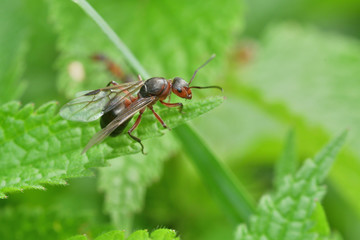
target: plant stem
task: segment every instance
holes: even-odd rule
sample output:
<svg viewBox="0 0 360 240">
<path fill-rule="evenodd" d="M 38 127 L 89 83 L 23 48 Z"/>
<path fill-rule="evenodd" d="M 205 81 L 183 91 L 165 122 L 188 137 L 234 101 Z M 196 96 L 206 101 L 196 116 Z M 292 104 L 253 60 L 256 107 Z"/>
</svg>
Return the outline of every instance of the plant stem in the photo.
<svg viewBox="0 0 360 240">
<path fill-rule="evenodd" d="M 254 213 L 255 209 L 253 202 L 244 188 L 237 180 L 230 170 L 219 161 L 209 149 L 205 146 L 203 142 L 189 126 L 184 124 L 178 127 L 173 130 L 180 140 L 183 146 L 184 151 L 189 155 L 210 190 L 217 199 L 225 212 L 234 220 L 238 223 L 239 222 L 249 219 L 250 215 Z"/>
<path fill-rule="evenodd" d="M 140 63 L 129 49 L 124 43 L 117 35 L 114 31 L 96 11 L 86 0 L 73 0 L 73 2 L 77 3 L 99 26 L 100 28 L 108 37 L 120 51 L 128 62 L 130 66 L 134 69 L 136 73 L 140 74 L 144 79 L 146 79 L 150 78 L 150 76 Z"/>
</svg>

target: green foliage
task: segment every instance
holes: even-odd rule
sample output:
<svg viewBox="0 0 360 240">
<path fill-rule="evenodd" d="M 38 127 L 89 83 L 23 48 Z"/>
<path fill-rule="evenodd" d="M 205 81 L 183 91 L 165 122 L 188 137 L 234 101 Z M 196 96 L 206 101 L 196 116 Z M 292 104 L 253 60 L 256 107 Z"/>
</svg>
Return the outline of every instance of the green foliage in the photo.
<svg viewBox="0 0 360 240">
<path fill-rule="evenodd" d="M 285 24 L 278 26 L 274 26 L 268 30 L 263 39 L 260 48 L 256 51 L 257 58 L 245 70 L 244 77 L 249 79 L 247 87 L 253 89 L 267 103 L 280 103 L 291 112 L 290 116 L 286 116 L 286 111 L 271 111 L 282 120 L 302 128 L 302 124 L 298 119 L 306 123 L 308 129 L 315 125 L 322 129 L 329 135 L 334 134 L 344 127 L 350 128 L 352 136 L 360 135 L 358 108 L 359 110 L 360 96 L 357 92 L 359 85 L 358 77 L 360 73 L 358 66 L 360 62 L 360 45 L 358 41 L 333 34 L 325 34 L 315 30 L 302 28 L 294 24 Z M 340 162 L 336 163 L 334 170 L 331 174 L 331 178 L 336 186 L 353 206 L 360 217 L 359 191 L 352 191 L 357 188 L 360 181 L 360 165 L 358 159 L 360 155 L 360 139 L 355 137 L 349 144 L 350 150 L 346 157 Z M 312 143 L 317 142 L 313 136 L 302 141 Z M 268 108 L 268 105 L 262 105 L 263 108 Z M 315 133 L 311 129 L 309 133 Z M 291 61 L 287 60 L 290 55 Z"/>
<path fill-rule="evenodd" d="M 27 48 L 28 30 L 26 22 L 27 18 L 23 13 L 25 6 L 24 2 L 20 0 L 15 0 L 13 1 L 3 1 L 0 6 L 0 53 L 1 51 L 0 60 L 0 104 L 18 98 L 24 90 L 25 84 L 21 79 L 24 68 L 24 59 Z M 8 21 L 9 19 L 13 19 L 13 21 Z"/>
<path fill-rule="evenodd" d="M 101 230 L 107 230 L 111 229 L 110 226 L 105 227 L 102 229 L 98 224 L 100 223 L 95 220 L 97 216 L 89 212 L 78 212 L 74 214 L 74 212 L 70 215 L 64 214 L 53 208 L 44 209 L 42 206 L 27 206 L 22 205 L 15 207 L 6 207 L 1 210 L 0 224 L 1 222 L 0 236 L 4 239 L 35 239 L 64 239 L 79 231 L 96 232 L 101 232 Z"/>
<path fill-rule="evenodd" d="M 108 139 L 105 144 L 101 144 L 90 149 L 86 155 L 80 155 L 81 151 L 91 137 L 99 128 L 98 123 L 84 124 L 65 121 L 57 116 L 57 103 L 49 103 L 42 106 L 34 112 L 34 106 L 29 104 L 21 108 L 18 102 L 10 102 L 0 107 L 0 142 L 2 146 L 0 150 L 0 159 L 2 159 L 2 167 L 0 171 L 1 187 L 1 198 L 5 197 L 4 192 L 32 188 L 43 189 L 42 183 L 65 184 L 65 178 L 91 175 L 90 167 L 103 166 L 105 160 L 129 153 L 139 152 L 139 147 L 124 134 L 116 138 Z M 180 114 L 177 109 L 162 108 L 157 110 L 169 127 L 174 127 L 219 105 L 222 101 L 221 96 L 198 102 L 191 102 L 184 107 L 185 114 Z M 143 123 L 135 135 L 143 139 L 161 135 L 164 130 L 149 111 L 144 117 Z"/>
<path fill-rule="evenodd" d="M 122 231 L 113 231 L 105 233 L 94 239 L 97 240 L 179 240 L 180 238 L 175 236 L 176 235 L 175 231 L 168 229 L 157 229 L 150 234 L 150 237 L 148 231 L 144 230 L 139 230 L 133 233 L 128 237 L 126 239 L 124 232 Z M 67 239 L 70 240 L 85 240 L 89 239 L 85 236 L 83 235 L 79 235 Z"/>
<path fill-rule="evenodd" d="M 254 213 L 254 208 L 253 203 L 242 186 L 227 168 L 221 164 L 219 160 L 205 146 L 201 144 L 201 140 L 190 128 L 186 126 L 180 126 L 175 132 L 182 144 L 184 149 L 192 159 L 198 170 L 203 178 L 203 180 L 208 186 L 210 190 L 217 199 L 223 209 L 233 220 L 237 222 L 248 219 L 250 215 Z"/>
<path fill-rule="evenodd" d="M 20 240 L 25 239 L 30 240 L 47 239 L 62 240 L 67 238 L 76 234 L 85 234 L 88 236 L 96 236 L 102 233 L 114 229 L 98 208 L 99 203 L 103 198 L 91 190 L 96 188 L 96 182 L 94 178 L 79 178 L 74 180 L 69 180 L 69 185 L 65 187 L 56 185 L 46 185 L 46 191 L 28 191 L 13 193 L 9 199 L 0 201 L 1 210 L 0 219 L 0 239 L 5 239 Z"/>
<path fill-rule="evenodd" d="M 275 22 L 294 21 L 301 23 L 310 24 L 320 28 L 331 29 L 331 30 L 349 34 L 359 36 L 359 32 L 356 26 L 352 24 L 353 20 L 358 18 L 360 8 L 357 0 L 348 0 L 341 2 L 336 0 L 320 1 L 316 2 L 309 0 L 295 0 L 290 2 L 285 0 L 275 0 L 271 2 L 267 2 L 262 0 L 245 0 L 247 8 L 245 16 L 246 20 L 246 33 L 252 35 L 259 35 L 270 25 Z M 284 12 L 280 10 L 284 8 Z"/>
<path fill-rule="evenodd" d="M 106 71 L 104 64 L 93 62 L 89 57 L 94 53 L 104 53 L 121 66 L 126 73 L 149 75 L 135 69 L 92 20 L 72 0 L 45 0 L 41 1 L 5 0 L 0 2 L 0 194 L 3 198 L 6 192 L 25 189 L 46 189 L 46 191 L 24 191 L 12 193 L 9 199 L 0 201 L 0 239 L 66 239 L 77 234 L 74 239 L 118 239 L 123 239 L 135 229 L 156 229 L 160 226 L 177 229 L 183 239 L 211 240 L 230 239 L 236 223 L 229 221 L 226 217 L 239 214 L 248 205 L 239 198 L 244 191 L 236 192 L 237 180 L 256 199 L 274 185 L 275 193 L 261 199 L 260 213 L 253 219 L 249 230 L 242 226 L 240 232 L 257 239 L 254 228 L 260 232 L 269 224 L 276 225 L 278 219 L 285 219 L 297 235 L 302 224 L 305 238 L 359 240 L 360 211 L 358 186 L 360 181 L 358 112 L 359 40 L 358 26 L 360 13 L 358 0 L 335 1 L 283 0 L 219 1 L 142 1 L 90 0 L 91 4 L 110 25 L 145 67 L 151 76 L 180 77 L 188 80 L 196 68 L 214 52 L 218 55 L 207 67 L 200 71 L 193 83 L 200 86 L 219 85 L 224 88 L 225 100 L 221 106 L 191 122 L 199 137 L 185 126 L 172 131 L 164 130 L 151 113 L 147 111 L 135 135 L 144 140 L 146 156 L 138 154 L 128 155 L 139 151 L 139 145 L 124 135 L 107 139 L 84 155 L 80 155 L 81 150 L 100 127 L 97 122 L 87 124 L 63 121 L 57 114 L 58 107 L 55 103 L 42 104 L 55 100 L 63 104 L 79 91 L 100 88 L 115 78 Z M 316 160 L 304 163 L 302 175 L 296 175 L 297 158 L 303 158 L 316 150 L 326 140 L 344 128 L 350 128 L 349 144 L 334 167 L 326 184 L 328 193 L 323 202 L 310 200 L 324 192 L 320 185 L 330 164 L 319 165 Z M 209 110 L 223 102 L 221 97 L 197 102 L 201 95 L 217 95 L 217 91 L 193 90 L 194 101 L 186 102 L 183 116 L 177 110 L 155 105 L 157 111 L 172 128 Z M 289 208 L 292 215 L 281 218 L 279 207 L 290 190 L 304 191 L 304 198 L 292 198 L 304 211 L 304 221 L 294 220 L 302 212 Z M 273 163 L 282 148 L 282 137 L 290 127 L 296 130 L 296 136 L 290 134 L 284 151 L 274 168 Z M 144 230 L 127 239 L 155 239 Z M 169 135 L 174 131 L 183 148 Z M 312 176 L 305 175 L 310 168 L 317 172 Z M 173 231 L 168 232 L 171 240 L 177 237 Z M 284 182 L 298 186 L 286 189 Z M 276 234 L 276 228 L 270 228 L 269 234 Z M 25 106 L 20 108 L 18 103 L 10 100 L 21 101 Z M 114 227 L 125 232 L 110 232 Z M 167 132 L 163 139 L 153 138 Z M 284 23 L 289 19 L 296 20 L 293 24 Z M 226 170 L 228 166 L 237 178 Z M 300 25 L 308 22 L 311 28 Z M 29 102 L 36 102 L 37 110 Z M 245 34 L 241 33 L 244 21 Z M 343 33 L 349 33 L 354 37 L 350 38 Z"/>
<path fill-rule="evenodd" d="M 288 130 L 288 126 L 280 122 L 272 112 L 268 112 L 263 109 L 258 107 L 252 102 L 241 98 L 244 96 L 236 96 L 227 92 L 236 87 L 228 88 L 225 87 L 226 98 L 221 107 L 217 108 L 205 115 L 193 120 L 196 129 L 216 155 L 222 159 L 227 159 L 231 163 L 237 164 L 246 163 L 246 161 L 261 163 L 273 161 L 281 149 L 282 137 Z M 243 174 L 237 173 L 240 177 L 248 171 L 246 169 Z M 250 179 L 254 184 L 255 179 Z M 239 170 L 242 169 L 235 167 Z M 242 159 L 242 161 L 237 160 Z"/>
<path fill-rule="evenodd" d="M 25 68 L 23 73 L 22 82 L 25 82 L 27 87 L 21 96 L 20 101 L 24 103 L 34 103 L 38 106 L 50 101 L 60 101 L 64 98 L 59 93 L 56 87 L 56 73 L 54 67 L 54 60 L 56 59 L 57 53 L 55 46 L 56 36 L 50 24 L 49 26 L 47 5 L 45 1 L 31 1 L 19 0 L 23 2 L 23 10 L 21 14 L 22 17 L 26 16 L 26 24 L 28 37 L 22 40 L 27 40 L 27 48 L 24 59 L 24 66 Z M 12 15 L 11 18 L 13 20 L 16 15 Z M 8 23 L 13 22 L 11 21 L 5 21 Z M 11 3 L 15 1 L 7 1 Z"/>
<path fill-rule="evenodd" d="M 330 235 L 331 231 L 330 232 L 330 227 L 328 223 L 328 221 L 326 217 L 326 214 L 323 207 L 322 206 L 319 202 L 316 202 L 316 206 L 312 215 L 312 219 L 311 220 L 314 224 L 312 231 L 318 233 L 321 237 L 325 238 Z"/>
<path fill-rule="evenodd" d="M 99 189 L 105 192 L 105 210 L 110 216 L 114 225 L 119 229 L 130 231 L 133 221 L 134 214 L 139 212 L 142 208 L 147 187 L 161 176 L 163 163 L 171 152 L 176 148 L 176 142 L 172 139 L 171 135 L 167 135 L 159 140 L 153 139 L 155 140 L 146 141 L 147 153 L 146 155 L 141 154 L 131 155 L 111 160 L 110 163 L 111 166 L 100 169 L 99 184 Z"/>
<path fill-rule="evenodd" d="M 292 129 L 289 133 L 283 153 L 280 158 L 277 162 L 275 168 L 275 179 L 274 184 L 278 189 L 281 185 L 282 181 L 285 176 L 294 173 L 297 167 L 297 162 L 295 146 L 295 134 L 293 130 Z"/>
<path fill-rule="evenodd" d="M 243 225 L 238 228 L 236 239 L 239 240 L 244 239 L 248 240 L 253 239 L 274 239 L 278 240 L 285 239 L 301 240 L 312 239 L 316 239 L 328 231 L 323 227 L 326 222 L 326 218 L 320 216 L 319 210 L 315 211 L 316 216 L 315 219 L 321 222 L 316 224 L 314 229 L 313 227 L 312 216 L 317 205 L 317 202 L 321 200 L 325 192 L 324 188 L 320 186 L 331 166 L 340 148 L 344 143 L 346 132 L 335 139 L 319 152 L 313 160 L 309 159 L 305 161 L 301 168 L 297 172 L 282 179 L 281 184 L 276 192 L 271 196 L 265 196 L 260 200 L 258 212 L 250 221 L 250 231 Z M 291 145 L 287 145 L 289 149 Z"/>
</svg>

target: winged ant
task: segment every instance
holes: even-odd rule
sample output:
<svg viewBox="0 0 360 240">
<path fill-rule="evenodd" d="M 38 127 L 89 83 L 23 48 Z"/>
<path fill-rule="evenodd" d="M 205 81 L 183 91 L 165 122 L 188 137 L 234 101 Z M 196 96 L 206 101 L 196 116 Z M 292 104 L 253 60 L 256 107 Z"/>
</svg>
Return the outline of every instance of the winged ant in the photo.
<svg viewBox="0 0 360 240">
<path fill-rule="evenodd" d="M 188 84 L 184 79 L 177 77 L 170 79 L 166 79 L 162 77 L 153 77 L 143 81 L 140 75 L 138 75 L 138 81 L 130 82 L 119 84 L 113 80 L 104 88 L 88 91 L 78 93 L 76 98 L 64 105 L 60 110 L 60 115 L 65 119 L 74 121 L 89 122 L 99 119 L 102 130 L 96 133 L 84 148 L 82 154 L 88 150 L 93 146 L 103 140 L 108 136 L 116 136 L 122 133 L 135 114 L 140 112 L 134 124 L 127 132 L 130 137 L 141 145 L 142 152 L 144 155 L 144 147 L 140 138 L 131 134 L 139 125 L 143 114 L 146 109 L 150 109 L 156 118 L 164 128 L 168 128 L 165 123 L 158 114 L 154 111 L 153 106 L 158 101 L 163 105 L 170 107 L 178 107 L 181 113 L 183 108 L 183 103 L 171 103 L 163 101 L 173 93 L 178 96 L 185 99 L 192 99 L 192 88 L 198 89 L 215 88 L 222 90 L 220 86 L 190 86 L 198 71 L 210 62 L 215 57 L 214 53 L 207 61 L 197 68 Z M 109 70 L 116 76 L 124 78 L 124 73 L 117 66 L 104 56 L 100 55 L 96 55 L 92 58 L 96 60 L 105 62 Z"/>
</svg>

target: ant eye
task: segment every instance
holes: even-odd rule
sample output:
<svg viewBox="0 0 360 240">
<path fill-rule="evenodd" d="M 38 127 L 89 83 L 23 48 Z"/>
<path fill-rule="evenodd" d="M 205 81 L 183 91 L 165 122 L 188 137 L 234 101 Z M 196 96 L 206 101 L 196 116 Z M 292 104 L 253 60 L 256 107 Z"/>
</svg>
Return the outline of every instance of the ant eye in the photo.
<svg viewBox="0 0 360 240">
<path fill-rule="evenodd" d="M 181 90 L 183 89 L 179 88 L 176 90 L 180 93 L 183 91 Z"/>
</svg>

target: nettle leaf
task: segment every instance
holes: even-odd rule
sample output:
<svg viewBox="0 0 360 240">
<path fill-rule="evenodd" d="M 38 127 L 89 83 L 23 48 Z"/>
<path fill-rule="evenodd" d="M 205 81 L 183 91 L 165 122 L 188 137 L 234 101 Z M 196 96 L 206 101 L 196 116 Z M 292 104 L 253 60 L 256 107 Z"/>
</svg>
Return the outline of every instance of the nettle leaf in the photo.
<svg viewBox="0 0 360 240">
<path fill-rule="evenodd" d="M 24 71 L 25 55 L 27 49 L 28 37 L 28 30 L 26 14 L 24 14 L 25 2 L 20 0 L 15 0 L 13 1 L 2 1 L 0 4 L 0 53 L 0 103 L 4 103 L 8 101 L 13 100 L 20 96 L 24 90 L 25 86 L 25 81 L 20 81 L 23 71 Z"/>
<path fill-rule="evenodd" d="M 83 132 L 87 130 L 86 127 L 77 129 L 76 124 L 69 123 L 57 116 L 57 104 L 52 102 L 44 105 L 39 108 L 34 113 L 34 105 L 30 104 L 26 105 L 21 109 L 19 102 L 11 102 L 4 105 L 0 108 L 0 149 L 1 169 L 0 167 L 1 198 L 5 197 L 4 192 L 8 192 L 28 188 L 35 188 L 44 189 L 40 184 L 49 183 L 65 184 L 64 178 L 88 175 L 91 173 L 85 169 L 85 164 L 96 166 L 105 159 L 102 153 L 95 156 L 83 156 L 77 153 L 79 149 L 86 143 Z"/>
<path fill-rule="evenodd" d="M 65 178 L 91 175 L 90 167 L 104 166 L 105 160 L 127 154 L 139 152 L 141 148 L 125 134 L 114 138 L 109 138 L 102 144 L 93 147 L 84 155 L 80 154 L 83 148 L 100 127 L 97 121 L 90 123 L 77 123 L 64 120 L 57 114 L 58 108 L 57 104 L 53 102 L 43 105 L 34 112 L 34 106 L 29 104 L 21 108 L 18 102 L 10 102 L 0 107 L 0 190 L 0 197 L 5 198 L 4 193 L 29 188 L 43 189 L 42 184 L 46 183 L 59 184 L 65 184 Z M 180 114 L 177 109 L 161 108 L 156 108 L 158 113 L 171 129 L 188 120 L 208 111 L 217 106 L 224 100 L 220 96 L 201 101 L 193 101 L 185 104 L 184 109 L 185 114 Z M 162 135 L 164 131 L 151 112 L 146 111 L 138 132 L 136 129 L 134 134 L 143 140 L 152 137 Z"/>
<path fill-rule="evenodd" d="M 314 224 L 312 231 L 317 232 L 319 235 L 320 236 L 324 238 L 328 237 L 331 233 L 330 227 L 327 219 L 325 211 L 322 205 L 318 202 L 316 202 L 316 206 L 312 215 L 312 219 L 311 219 Z"/>
<path fill-rule="evenodd" d="M 179 113 L 179 110 L 175 108 L 169 108 L 161 106 L 154 106 L 155 111 L 160 115 L 169 128 L 173 128 L 187 121 L 205 113 L 218 106 L 223 102 L 223 97 L 210 97 L 205 100 L 199 101 L 184 102 L 183 114 Z M 142 139 L 146 139 L 157 136 L 160 136 L 169 130 L 164 129 L 162 125 L 157 121 L 151 111 L 146 111 L 143 115 L 141 123 L 139 127 L 135 131 L 135 135 Z M 126 136 L 123 136 L 119 138 L 111 138 L 107 140 L 107 144 L 113 149 L 112 153 L 108 155 L 113 158 L 117 157 L 121 154 L 139 152 L 140 149 L 139 144 L 135 143 L 132 139 Z M 146 152 L 147 150 L 145 145 Z M 131 125 L 132 123 L 128 124 Z"/>
<path fill-rule="evenodd" d="M 134 214 L 140 211 L 143 205 L 145 195 L 147 186 L 154 181 L 159 179 L 161 175 L 164 160 L 168 158 L 169 152 L 177 148 L 176 141 L 173 140 L 171 135 L 166 135 L 160 141 L 154 140 L 146 141 L 147 155 L 140 154 L 126 156 L 116 159 L 110 161 L 110 167 L 102 168 L 100 170 L 99 183 L 99 189 L 105 191 L 105 210 L 110 216 L 116 228 L 130 231 L 131 229 Z"/>
<path fill-rule="evenodd" d="M 258 213 L 250 219 L 250 230 L 245 225 L 241 225 L 238 229 L 236 235 L 236 240 L 244 240 L 258 239 L 265 240 L 267 239 L 280 240 L 284 239 L 301 240 L 325 238 L 329 236 L 322 236 L 327 232 L 323 227 L 325 219 L 318 216 L 313 217 L 314 211 L 318 203 L 325 194 L 325 189 L 320 185 L 329 171 L 340 148 L 343 144 L 346 136 L 346 131 L 331 142 L 312 159 L 306 160 L 300 169 L 294 174 L 286 176 L 281 182 L 276 192 L 272 195 L 266 195 L 261 198 L 258 209 Z M 314 224 L 314 219 L 322 222 Z"/>
<path fill-rule="evenodd" d="M 233 35 L 239 31 L 241 23 L 241 5 L 239 1 L 233 0 L 228 1 L 212 0 L 205 4 L 188 0 L 175 2 L 170 0 L 158 2 L 145 2 L 129 1 L 130 2 L 106 0 L 102 1 L 88 1 L 105 19 L 144 66 L 154 76 L 163 76 L 169 78 L 180 76 L 187 80 L 191 77 L 195 69 L 214 53 L 218 56 L 205 70 L 199 72 L 196 82 L 200 85 L 205 85 L 209 82 L 213 83 L 223 68 L 226 62 L 226 54 L 234 40 Z M 59 88 L 69 96 L 84 88 L 99 88 L 99 84 L 103 85 L 109 82 L 110 75 L 104 71 L 104 67 L 93 63 L 89 58 L 93 53 L 101 52 L 106 54 L 126 68 L 119 52 L 101 31 L 97 25 L 75 4 L 70 1 L 64 1 L 48 0 L 51 16 L 59 36 L 58 47 L 61 52 L 57 65 L 60 72 L 58 83 Z M 85 78 L 73 78 L 69 71 L 69 66 L 76 61 L 84 68 Z M 221 10 L 217 7 L 221 5 Z"/>
<path fill-rule="evenodd" d="M 176 237 L 176 233 L 174 230 L 166 229 L 158 229 L 154 231 L 149 235 L 148 231 L 144 230 L 140 230 L 136 231 L 129 236 L 130 237 L 125 237 L 125 235 L 124 231 L 113 231 L 105 233 L 94 239 L 97 240 L 180 240 L 180 238 Z M 85 240 L 89 239 L 86 236 L 82 235 L 78 235 L 67 239 L 70 240 Z"/>
<path fill-rule="evenodd" d="M 359 77 L 360 73 L 360 42 L 356 40 L 334 34 L 321 32 L 310 28 L 303 28 L 295 24 L 283 24 L 270 27 L 259 44 L 254 60 L 244 69 L 246 80 L 246 87 L 255 91 L 267 105 L 281 103 L 292 114 L 289 118 L 282 113 L 276 113 L 280 119 L 299 126 L 303 124 L 293 120 L 300 117 L 308 126 L 316 126 L 325 131 L 325 136 L 334 134 L 344 127 L 351 129 L 352 136 L 360 136 L 359 117 L 358 110 L 360 106 L 360 96 L 358 92 L 360 85 Z M 349 144 L 349 150 L 341 162 L 337 162 L 330 176 L 334 186 L 355 210 L 356 214 L 360 217 L 359 191 L 355 191 L 360 181 L 360 147 L 360 138 L 353 137 Z M 315 139 L 313 135 L 309 140 Z"/>
</svg>

